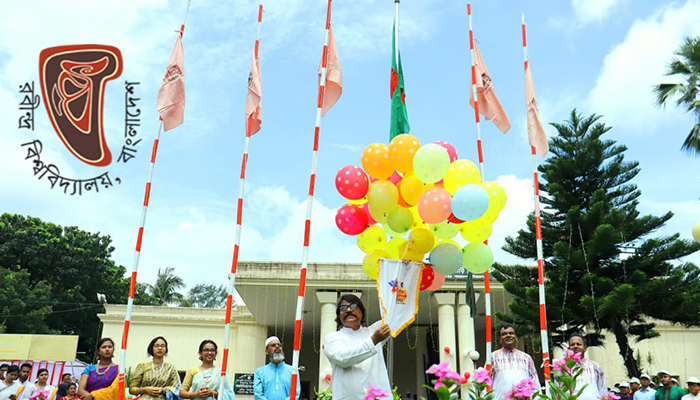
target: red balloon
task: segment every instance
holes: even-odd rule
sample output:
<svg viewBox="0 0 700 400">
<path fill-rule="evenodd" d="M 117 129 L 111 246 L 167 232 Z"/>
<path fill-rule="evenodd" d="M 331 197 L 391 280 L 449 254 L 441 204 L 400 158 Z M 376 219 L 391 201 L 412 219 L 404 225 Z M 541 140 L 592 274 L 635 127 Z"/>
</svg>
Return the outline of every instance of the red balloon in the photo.
<svg viewBox="0 0 700 400">
<path fill-rule="evenodd" d="M 450 349 L 447 345 L 444 349 L 444 352 L 448 354 L 450 353 Z"/>
<path fill-rule="evenodd" d="M 326 374 L 325 377 L 326 382 L 330 382 L 331 380 L 331 374 Z"/>
<path fill-rule="evenodd" d="M 449 217 L 447 219 L 450 223 L 459 224 L 460 224 L 466 221 L 464 221 L 459 219 L 454 216 L 454 213 L 451 213 Z"/>
<path fill-rule="evenodd" d="M 351 235 L 357 235 L 363 232 L 368 227 L 368 218 L 363 208 L 357 205 L 347 204 L 338 209 L 335 220 L 338 227 L 342 232 Z"/>
<path fill-rule="evenodd" d="M 394 171 L 393 175 L 387 179 L 396 185 L 401 181 L 403 177 L 396 171 Z"/>
<path fill-rule="evenodd" d="M 450 158 L 450 163 L 458 159 L 458 156 L 456 150 L 453 145 L 448 142 L 444 141 L 436 141 L 438 142 L 434 142 L 434 143 L 439 145 L 447 150 Z"/>
<path fill-rule="evenodd" d="M 427 265 L 428 264 L 423 264 L 422 278 L 420 284 L 420 290 L 422 291 L 428 289 L 432 284 L 434 280 L 434 277 L 435 273 L 431 266 Z"/>
<path fill-rule="evenodd" d="M 435 278 L 434 276 L 433 283 L 431 286 L 426 289 L 430 291 L 435 291 L 441 289 L 445 282 L 445 275 L 441 274 L 437 272 L 434 272 Z"/>
<path fill-rule="evenodd" d="M 358 200 L 364 197 L 367 193 L 369 186 L 369 180 L 367 174 L 359 167 L 350 165 L 342 168 L 336 175 L 335 184 L 338 191 L 344 198 L 352 200 Z"/>
</svg>

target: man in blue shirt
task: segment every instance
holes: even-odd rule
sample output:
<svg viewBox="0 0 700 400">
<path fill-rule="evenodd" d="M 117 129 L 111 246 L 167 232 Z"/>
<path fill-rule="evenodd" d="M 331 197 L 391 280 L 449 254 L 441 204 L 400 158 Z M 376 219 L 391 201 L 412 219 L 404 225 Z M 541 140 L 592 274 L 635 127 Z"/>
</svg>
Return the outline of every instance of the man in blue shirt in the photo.
<svg viewBox="0 0 700 400">
<path fill-rule="evenodd" d="M 264 366 L 257 369 L 254 374 L 254 400 L 289 400 L 292 374 L 292 366 L 283 362 L 285 357 L 280 340 L 276 336 L 272 336 L 265 340 L 265 352 L 269 359 L 269 363 Z M 296 398 L 298 400 L 300 395 L 300 383 L 297 379 Z"/>
<path fill-rule="evenodd" d="M 652 382 L 648 374 L 642 374 L 640 377 L 641 388 L 635 392 L 634 396 L 635 400 L 655 400 L 655 390 L 651 386 Z"/>
</svg>

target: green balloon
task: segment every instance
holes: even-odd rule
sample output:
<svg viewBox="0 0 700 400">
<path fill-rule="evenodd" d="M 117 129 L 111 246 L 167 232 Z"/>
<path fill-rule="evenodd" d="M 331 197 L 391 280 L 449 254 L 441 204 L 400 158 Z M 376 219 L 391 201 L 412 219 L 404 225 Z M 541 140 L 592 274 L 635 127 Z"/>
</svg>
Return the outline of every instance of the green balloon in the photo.
<svg viewBox="0 0 700 400">
<path fill-rule="evenodd" d="M 475 274 L 482 274 L 488 271 L 493 263 L 494 260 L 492 251 L 488 246 L 482 243 L 470 243 L 463 248 L 462 253 L 462 262 L 464 267 L 469 271 Z"/>
<path fill-rule="evenodd" d="M 397 207 L 388 213 L 387 218 L 387 222 L 391 230 L 402 235 L 406 233 L 412 227 L 413 221 L 413 215 L 409 209 L 401 207 Z"/>
</svg>

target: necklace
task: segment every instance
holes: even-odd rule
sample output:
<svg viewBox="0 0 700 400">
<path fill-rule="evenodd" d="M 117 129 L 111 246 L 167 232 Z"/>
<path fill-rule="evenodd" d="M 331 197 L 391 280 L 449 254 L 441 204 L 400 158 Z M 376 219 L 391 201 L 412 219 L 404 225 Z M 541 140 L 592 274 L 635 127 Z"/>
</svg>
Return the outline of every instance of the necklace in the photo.
<svg viewBox="0 0 700 400">
<path fill-rule="evenodd" d="M 207 374 L 204 369 L 201 369 L 201 370 L 203 377 L 203 381 L 208 384 L 209 383 L 211 382 L 213 373 L 213 367 L 211 367 L 206 370 L 210 373 Z"/>
<path fill-rule="evenodd" d="M 153 361 L 152 363 L 152 368 L 155 374 L 160 374 L 163 369 L 164 365 L 164 363 L 163 363 L 157 367 L 156 366 Z"/>
<path fill-rule="evenodd" d="M 111 363 L 107 366 L 101 371 L 100 370 L 99 364 L 96 365 L 95 371 L 97 375 L 103 375 L 109 371 L 114 364 L 110 362 Z"/>
</svg>

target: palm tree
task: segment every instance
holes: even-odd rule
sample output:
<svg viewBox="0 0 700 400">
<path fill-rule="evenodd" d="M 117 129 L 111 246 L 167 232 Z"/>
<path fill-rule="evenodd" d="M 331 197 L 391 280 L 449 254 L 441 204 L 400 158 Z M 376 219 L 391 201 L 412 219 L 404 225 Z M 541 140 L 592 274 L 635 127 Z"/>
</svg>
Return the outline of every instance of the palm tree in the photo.
<svg viewBox="0 0 700 400">
<path fill-rule="evenodd" d="M 665 75 L 677 75 L 683 77 L 683 81 L 676 83 L 663 83 L 654 87 L 657 105 L 664 105 L 669 97 L 677 96 L 676 105 L 685 107 L 687 111 L 695 114 L 696 122 L 683 144 L 681 150 L 696 156 L 700 155 L 700 37 L 685 37 L 683 43 L 676 51 L 674 55 L 669 64 Z"/>
<path fill-rule="evenodd" d="M 160 268 L 157 274 L 157 278 L 155 284 L 148 288 L 151 295 L 158 299 L 160 305 L 166 305 L 178 302 L 183 298 L 182 294 L 178 292 L 178 290 L 185 287 L 184 281 L 181 277 L 174 275 L 174 267 L 167 267 L 162 272 Z"/>
</svg>

